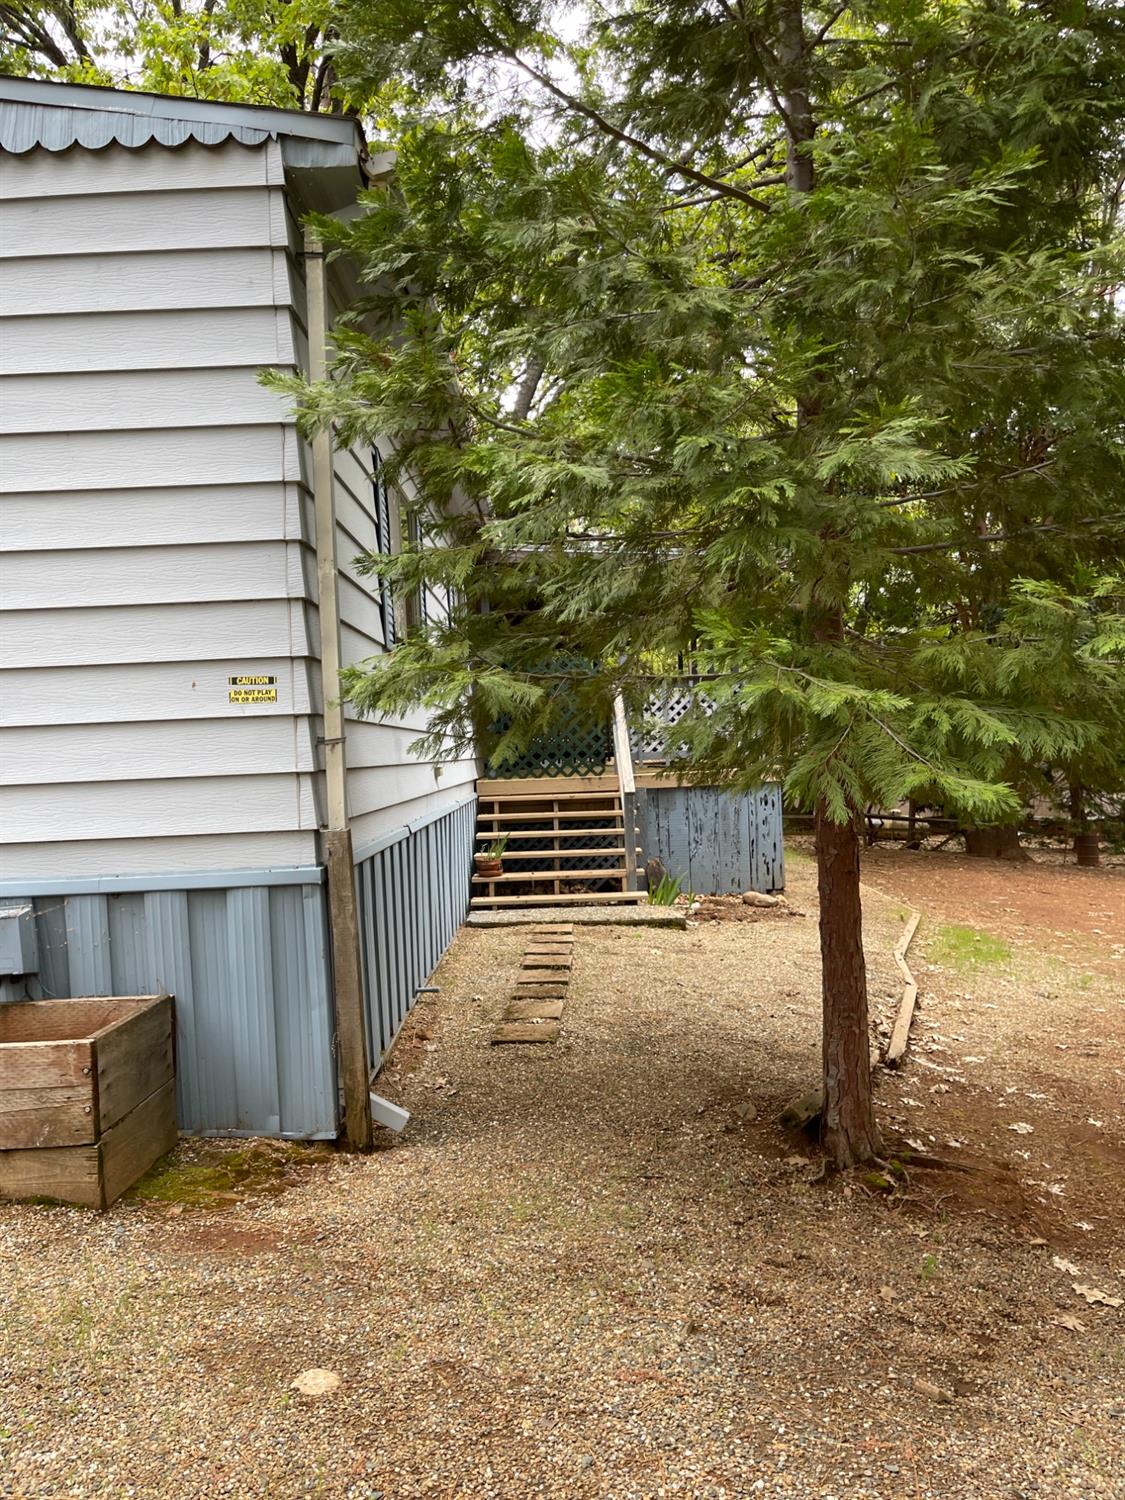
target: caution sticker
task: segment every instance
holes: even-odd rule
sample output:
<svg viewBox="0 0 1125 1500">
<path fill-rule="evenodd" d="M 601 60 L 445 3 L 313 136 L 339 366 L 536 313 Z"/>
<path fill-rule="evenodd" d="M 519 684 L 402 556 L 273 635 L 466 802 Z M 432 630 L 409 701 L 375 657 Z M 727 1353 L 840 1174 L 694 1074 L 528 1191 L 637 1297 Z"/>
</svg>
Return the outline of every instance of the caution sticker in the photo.
<svg viewBox="0 0 1125 1500">
<path fill-rule="evenodd" d="M 230 688 L 228 697 L 230 704 L 249 704 L 276 703 L 278 699 L 278 692 L 276 687 L 257 687 L 253 688 Z"/>
<path fill-rule="evenodd" d="M 245 687 L 272 686 L 276 684 L 277 678 L 273 675 L 239 675 L 228 677 L 228 685 L 232 687 Z"/>
</svg>

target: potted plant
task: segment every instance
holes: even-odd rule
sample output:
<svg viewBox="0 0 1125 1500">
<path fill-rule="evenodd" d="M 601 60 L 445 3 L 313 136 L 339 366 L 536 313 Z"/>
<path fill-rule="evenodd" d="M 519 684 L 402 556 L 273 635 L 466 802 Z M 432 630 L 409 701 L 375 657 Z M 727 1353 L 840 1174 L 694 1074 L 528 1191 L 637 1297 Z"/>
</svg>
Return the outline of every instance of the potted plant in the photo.
<svg viewBox="0 0 1125 1500">
<path fill-rule="evenodd" d="M 502 856 L 507 846 L 509 836 L 505 835 L 498 838 L 474 855 L 474 862 L 476 873 L 480 878 L 493 879 L 502 874 Z"/>
</svg>

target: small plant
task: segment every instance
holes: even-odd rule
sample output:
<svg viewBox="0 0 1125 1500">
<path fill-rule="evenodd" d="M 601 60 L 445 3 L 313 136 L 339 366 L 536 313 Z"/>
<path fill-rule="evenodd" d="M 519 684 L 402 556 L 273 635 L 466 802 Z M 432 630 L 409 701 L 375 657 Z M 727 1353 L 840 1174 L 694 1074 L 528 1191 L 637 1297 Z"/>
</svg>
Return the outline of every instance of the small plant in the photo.
<svg viewBox="0 0 1125 1500">
<path fill-rule="evenodd" d="M 933 1254 L 927 1254 L 922 1258 L 920 1273 L 920 1278 L 924 1281 L 932 1280 L 936 1276 L 939 1264 L 937 1256 Z"/>
<path fill-rule="evenodd" d="M 474 855 L 474 864 L 476 872 L 481 878 L 497 878 L 502 872 L 502 856 L 508 844 L 508 835 L 501 835 Z"/>
<path fill-rule="evenodd" d="M 681 889 L 681 881 L 665 873 L 654 887 L 650 888 L 649 895 L 649 904 L 661 906 L 672 906 L 679 897 Z"/>
</svg>

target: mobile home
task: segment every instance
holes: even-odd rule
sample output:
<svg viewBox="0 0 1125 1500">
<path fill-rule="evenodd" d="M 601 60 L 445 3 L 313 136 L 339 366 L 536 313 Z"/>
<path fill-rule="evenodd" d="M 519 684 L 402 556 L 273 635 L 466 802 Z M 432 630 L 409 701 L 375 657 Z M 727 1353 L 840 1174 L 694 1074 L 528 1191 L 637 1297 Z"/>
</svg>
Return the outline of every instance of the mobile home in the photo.
<svg viewBox="0 0 1125 1500">
<path fill-rule="evenodd" d="M 35 968 L 7 982 L 33 997 L 171 992 L 177 1004 L 179 1125 L 194 1132 L 335 1136 L 339 1118 L 333 971 L 325 877 L 331 757 L 346 761 L 345 820 L 354 850 L 369 1058 L 376 1063 L 465 912 L 473 836 L 474 762 L 434 767 L 409 753 L 422 719 L 372 723 L 345 712 L 342 735 L 325 733 L 336 703 L 334 664 L 368 658 L 393 646 L 396 613 L 378 582 L 355 571 L 357 554 L 397 547 L 396 497 L 381 488 L 376 452 L 336 450 L 329 458 L 331 510 L 318 509 L 315 453 L 298 435 L 285 402 L 258 383 L 262 368 L 307 369 L 319 329 L 351 292 L 346 265 L 312 265 L 301 221 L 310 210 L 346 213 L 379 170 L 352 119 L 0 78 L 0 715 L 0 906 L 33 909 Z M 339 624 L 323 627 L 329 595 Z"/>
</svg>

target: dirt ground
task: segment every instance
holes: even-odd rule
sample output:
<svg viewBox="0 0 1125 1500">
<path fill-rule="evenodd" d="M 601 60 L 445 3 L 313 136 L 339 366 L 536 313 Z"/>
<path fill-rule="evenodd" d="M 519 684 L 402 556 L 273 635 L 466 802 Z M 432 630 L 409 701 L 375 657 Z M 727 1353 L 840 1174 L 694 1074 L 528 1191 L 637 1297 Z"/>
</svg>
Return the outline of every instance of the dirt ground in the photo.
<svg viewBox="0 0 1125 1500">
<path fill-rule="evenodd" d="M 923 989 L 912 1049 L 901 1073 L 878 1072 L 878 1109 L 892 1166 L 878 1184 L 862 1174 L 815 1184 L 815 1146 L 775 1123 L 780 1107 L 816 1079 L 819 997 L 813 867 L 798 853 L 789 862 L 789 914 L 670 930 L 580 929 L 560 1043 L 541 1047 L 489 1047 L 527 936 L 516 929 L 463 931 L 379 1087 L 414 1112 L 409 1129 L 367 1160 L 278 1146 L 184 1142 L 168 1170 L 102 1217 L 53 1206 L 0 1205 L 0 1494 L 15 1497 L 221 1496 L 617 1500 L 678 1495 L 706 1500 L 1003 1500 L 1125 1496 L 1125 1306 L 1125 1078 L 1125 990 L 1120 981 L 1122 872 L 975 872 L 959 857 L 876 851 L 865 860 L 867 940 L 876 1041 L 891 1024 L 901 988 L 889 954 L 912 906 L 925 913 L 909 957 Z M 322 1398 L 297 1394 L 290 1382 L 309 1367 L 333 1371 L 340 1387 Z M 918 1148 L 969 1170 L 916 1166 Z"/>
</svg>

